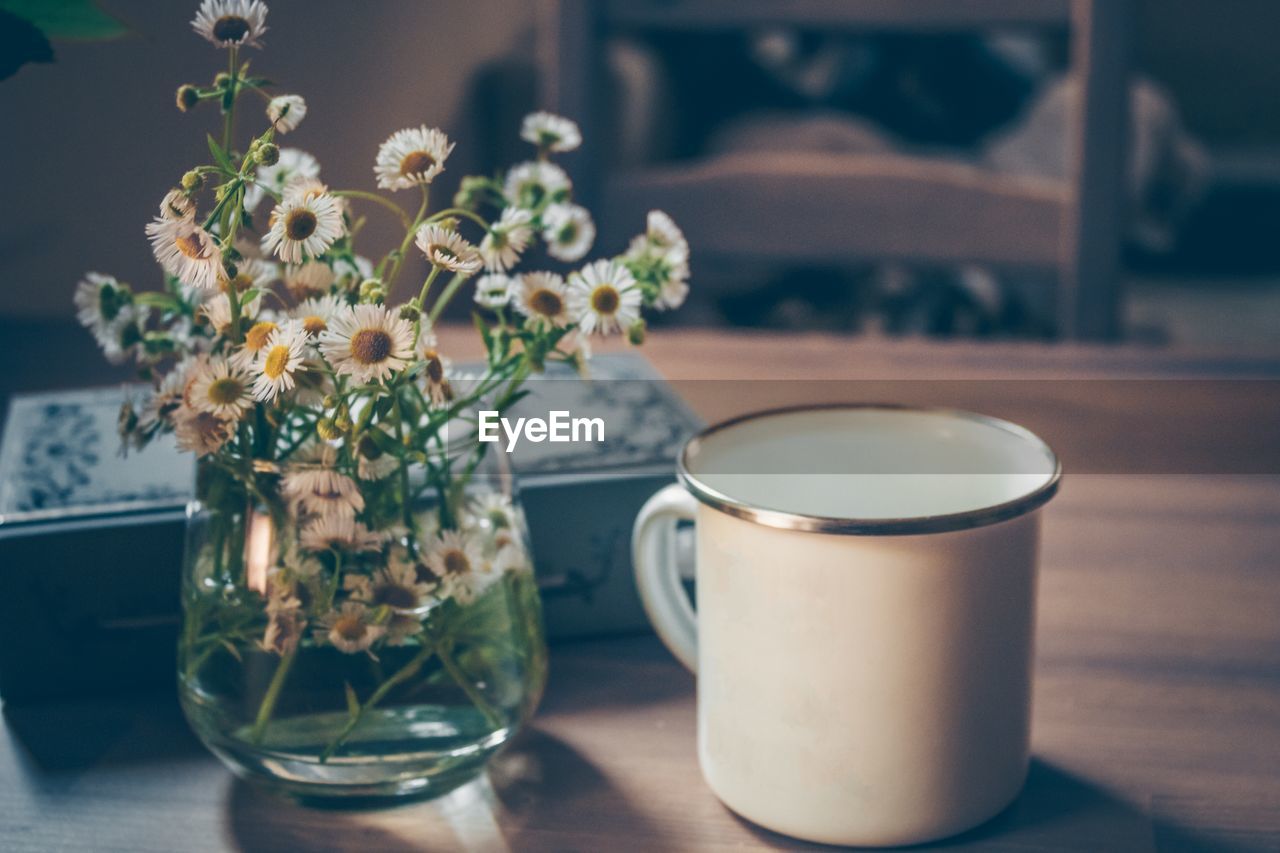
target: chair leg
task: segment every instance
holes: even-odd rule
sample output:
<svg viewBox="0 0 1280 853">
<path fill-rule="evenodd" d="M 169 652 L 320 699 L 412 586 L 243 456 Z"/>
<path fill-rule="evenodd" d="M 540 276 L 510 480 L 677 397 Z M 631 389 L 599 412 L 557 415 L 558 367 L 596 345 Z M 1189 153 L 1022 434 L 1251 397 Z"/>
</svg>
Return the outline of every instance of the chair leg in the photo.
<svg viewBox="0 0 1280 853">
<path fill-rule="evenodd" d="M 1071 193 L 1064 220 L 1058 305 L 1059 334 L 1066 338 L 1086 340 L 1114 340 L 1121 335 L 1120 253 L 1127 203 L 1126 179 L 1129 127 L 1129 68 L 1134 14 L 1132 0 L 1072 0 L 1072 63 L 1079 89 L 1069 174 Z"/>
</svg>

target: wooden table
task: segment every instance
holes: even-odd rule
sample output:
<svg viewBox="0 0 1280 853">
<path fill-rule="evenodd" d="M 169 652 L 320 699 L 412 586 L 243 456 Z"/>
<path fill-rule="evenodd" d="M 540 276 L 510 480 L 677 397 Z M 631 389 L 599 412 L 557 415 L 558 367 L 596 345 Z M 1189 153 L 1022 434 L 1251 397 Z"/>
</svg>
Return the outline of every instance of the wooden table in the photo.
<svg viewBox="0 0 1280 853">
<path fill-rule="evenodd" d="M 960 403 L 1021 418 L 1058 446 L 1071 473 L 1046 513 L 1033 728 L 1034 763 L 1024 795 L 1004 815 L 943 847 L 997 850 L 1105 850 L 1280 849 L 1280 476 L 1274 448 L 1280 397 L 1240 378 L 1280 379 L 1280 359 L 1097 349 L 850 342 L 838 338 L 655 333 L 647 353 L 670 378 L 786 379 L 786 384 L 681 386 L 711 389 L 696 405 L 708 419 L 777 402 L 875 392 L 903 400 Z M 434 801 L 374 810 L 305 808 L 237 782 L 189 734 L 170 693 L 8 709 L 0 744 L 0 850 L 374 849 L 379 850 L 661 850 L 799 847 L 734 817 L 703 786 L 695 760 L 693 679 L 648 635 L 555 646 L 548 695 L 533 724 L 482 780 Z M 1215 380 L 1171 383 L 1099 381 L 1153 377 Z M 449 333 L 444 348 L 466 358 L 468 345 Z M 1140 454 L 1154 440 L 1160 453 Z"/>
</svg>

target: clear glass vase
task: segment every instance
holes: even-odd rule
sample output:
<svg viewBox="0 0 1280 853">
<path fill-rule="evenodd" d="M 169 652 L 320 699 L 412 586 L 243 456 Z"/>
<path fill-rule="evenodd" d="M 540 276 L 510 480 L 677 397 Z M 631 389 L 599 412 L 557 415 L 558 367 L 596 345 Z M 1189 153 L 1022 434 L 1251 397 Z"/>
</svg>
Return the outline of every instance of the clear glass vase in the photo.
<svg viewBox="0 0 1280 853">
<path fill-rule="evenodd" d="M 546 680 L 546 650 L 524 516 L 502 453 L 445 461 L 467 473 L 441 486 L 440 465 L 431 463 L 386 475 L 386 488 L 363 488 L 367 513 L 403 519 L 377 534 L 352 517 L 298 520 L 285 503 L 249 493 L 239 479 L 207 463 L 199 471 L 199 500 L 190 507 L 183 587 L 184 624 L 179 643 L 179 686 L 184 712 L 200 739 L 237 774 L 301 796 L 374 796 L 444 792 L 474 777 L 532 714 Z"/>
</svg>

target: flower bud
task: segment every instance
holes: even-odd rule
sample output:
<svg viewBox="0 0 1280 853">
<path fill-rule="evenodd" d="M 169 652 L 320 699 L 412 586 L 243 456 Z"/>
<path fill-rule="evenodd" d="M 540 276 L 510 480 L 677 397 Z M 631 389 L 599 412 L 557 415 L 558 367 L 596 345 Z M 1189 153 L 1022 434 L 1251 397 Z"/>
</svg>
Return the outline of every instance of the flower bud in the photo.
<svg viewBox="0 0 1280 853">
<path fill-rule="evenodd" d="M 413 322 L 419 320 L 421 313 L 417 307 L 411 304 L 404 304 L 399 310 L 398 316 L 406 321 Z"/>
<path fill-rule="evenodd" d="M 268 142 L 260 145 L 256 151 L 255 158 L 258 163 L 265 166 L 271 166 L 276 164 L 279 160 L 280 153 L 277 145 Z"/>
<path fill-rule="evenodd" d="M 642 320 L 637 320 L 634 324 L 629 327 L 627 331 L 628 341 L 635 346 L 639 346 L 644 343 L 646 335 L 646 323 Z"/>
<path fill-rule="evenodd" d="M 334 440 L 340 438 L 343 432 L 331 418 L 322 418 L 317 421 L 316 428 L 317 435 L 322 439 L 326 441 Z"/>
<path fill-rule="evenodd" d="M 335 395 L 331 394 L 324 396 L 322 404 L 325 409 L 334 409 L 338 404 L 339 400 Z"/>
<path fill-rule="evenodd" d="M 199 94 L 197 88 L 189 84 L 184 84 L 178 87 L 175 98 L 177 107 L 181 112 L 186 112 L 195 107 L 199 102 Z"/>
<path fill-rule="evenodd" d="M 343 434 L 349 433 L 353 429 L 353 424 L 349 416 L 345 412 L 332 421 L 336 428 Z"/>
<path fill-rule="evenodd" d="M 122 405 L 119 411 L 117 424 L 119 434 L 123 437 L 127 436 L 132 433 L 137 426 L 139 419 L 131 400 L 126 400 Z"/>
<path fill-rule="evenodd" d="M 360 284 L 359 291 L 359 298 L 362 303 L 381 303 L 385 298 L 385 287 L 382 281 L 378 279 L 367 279 Z"/>
<path fill-rule="evenodd" d="M 192 170 L 185 173 L 181 180 L 182 189 L 191 192 L 198 190 L 203 186 L 204 178 L 197 172 Z"/>
</svg>

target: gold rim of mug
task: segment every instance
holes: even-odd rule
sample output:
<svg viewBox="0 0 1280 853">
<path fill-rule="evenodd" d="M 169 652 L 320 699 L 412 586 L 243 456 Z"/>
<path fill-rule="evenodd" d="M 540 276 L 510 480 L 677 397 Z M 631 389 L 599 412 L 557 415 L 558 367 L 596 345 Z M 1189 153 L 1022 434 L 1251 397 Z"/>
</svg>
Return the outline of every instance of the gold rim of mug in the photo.
<svg viewBox="0 0 1280 853">
<path fill-rule="evenodd" d="M 781 407 L 744 414 L 709 427 L 687 441 L 677 461 L 677 478 L 699 502 L 733 516 L 774 528 L 807 532 L 854 535 L 905 535 L 938 533 L 977 528 L 1012 519 L 1033 511 L 1048 502 L 1057 491 L 1062 473 L 1061 462 L 1050 446 L 1035 433 L 1009 421 L 960 409 L 885 403 L 831 403 Z M 1049 479 L 1031 492 L 1006 502 L 972 510 L 928 516 L 875 519 L 855 519 L 810 515 L 770 509 L 740 501 L 709 487 L 689 471 L 688 458 L 710 437 L 743 423 L 775 416 L 832 410 L 873 410 L 941 414 L 994 427 L 1031 443 L 1045 454 L 1054 467 Z"/>
</svg>

